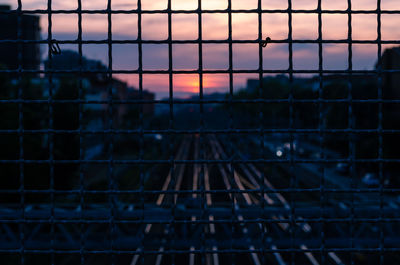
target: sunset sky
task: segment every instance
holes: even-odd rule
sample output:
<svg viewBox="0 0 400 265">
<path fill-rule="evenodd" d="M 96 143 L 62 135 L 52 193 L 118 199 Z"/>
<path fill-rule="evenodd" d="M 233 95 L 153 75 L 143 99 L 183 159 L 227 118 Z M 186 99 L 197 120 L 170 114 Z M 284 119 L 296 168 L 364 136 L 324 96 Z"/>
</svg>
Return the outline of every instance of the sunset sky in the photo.
<svg viewBox="0 0 400 265">
<path fill-rule="evenodd" d="M 198 35 L 197 14 L 172 14 L 172 38 L 176 40 L 195 40 Z M 143 40 L 166 40 L 168 31 L 167 14 L 142 14 Z M 228 38 L 228 14 L 203 14 L 203 40 L 223 40 Z M 254 40 L 258 38 L 258 14 L 232 14 L 233 24 L 233 38 L 240 40 Z M 78 23 L 78 14 L 53 14 L 53 38 L 60 40 L 73 40 L 77 39 Z M 215 69 L 226 70 L 228 66 L 228 44 L 203 44 L 203 61 L 204 69 Z M 113 39 L 118 40 L 126 39 L 133 40 L 137 38 L 137 14 L 112 14 Z M 318 14 L 293 14 L 293 39 L 316 39 L 318 35 Z M 353 40 L 377 40 L 377 16 L 373 14 L 353 14 Z M 258 69 L 258 44 L 233 44 L 233 57 L 234 69 Z M 288 35 L 288 14 L 263 14 L 263 37 L 269 37 L 274 40 L 285 40 Z M 168 45 L 158 45 L 143 44 L 143 65 L 145 70 L 168 69 Z M 138 68 L 138 58 L 137 45 L 132 44 L 113 45 L 113 69 L 133 70 Z M 318 44 L 295 44 L 293 58 L 294 68 L 298 70 L 318 69 Z M 323 48 L 324 70 L 347 70 L 347 44 L 324 44 Z M 83 14 L 83 39 L 88 40 L 103 40 L 107 38 L 107 15 L 91 14 Z M 198 65 L 198 44 L 181 44 L 173 46 L 173 61 L 174 69 L 196 69 Z M 347 14 L 323 14 L 323 39 L 334 40 L 347 38 Z M 270 44 L 263 52 L 264 69 L 288 69 L 288 44 Z M 372 69 L 377 59 L 377 45 L 367 44 L 353 44 L 353 69 Z M 400 40 L 400 14 L 382 14 L 382 40 Z M 183 97 L 198 92 L 198 75 L 174 75 L 174 91 Z M 228 92 L 229 77 L 226 73 L 216 75 L 204 75 L 204 93 Z M 168 75 L 144 75 L 144 88 L 156 92 L 158 98 L 165 97 L 168 90 Z M 85 56 L 91 59 L 98 59 L 108 64 L 108 45 L 83 45 L 83 51 Z M 353 10 L 376 10 L 376 0 L 352 0 Z M 77 9 L 77 0 L 52 0 L 52 9 Z M 172 0 L 172 8 L 192 10 L 197 8 L 197 0 Z M 257 8 L 258 0 L 232 0 L 232 8 L 237 9 L 250 9 Z M 22 0 L 23 9 L 47 9 L 47 0 Z M 82 9 L 106 9 L 107 0 L 82 0 Z M 142 0 L 142 9 L 166 9 L 167 0 Z M 317 0 L 292 0 L 293 9 L 313 9 L 317 7 Z M 226 9 L 227 0 L 203 0 L 202 9 Z M 347 0 L 323 0 L 323 9 L 347 9 Z M 129 10 L 137 7 L 135 0 L 112 0 L 112 8 Z M 279 0 L 263 0 L 263 9 L 287 9 L 287 1 Z M 382 0 L 382 10 L 400 9 L 399 0 Z M 247 79 L 256 75 L 234 75 L 234 84 L 236 89 L 244 86 Z M 118 78 L 125 80 L 131 85 L 137 87 L 138 75 L 118 75 Z M 47 17 L 42 17 L 41 22 L 43 38 L 47 38 Z M 62 49 L 77 50 L 77 45 L 62 45 Z M 16 7 L 16 0 L 7 0 L 3 3 Z"/>
</svg>

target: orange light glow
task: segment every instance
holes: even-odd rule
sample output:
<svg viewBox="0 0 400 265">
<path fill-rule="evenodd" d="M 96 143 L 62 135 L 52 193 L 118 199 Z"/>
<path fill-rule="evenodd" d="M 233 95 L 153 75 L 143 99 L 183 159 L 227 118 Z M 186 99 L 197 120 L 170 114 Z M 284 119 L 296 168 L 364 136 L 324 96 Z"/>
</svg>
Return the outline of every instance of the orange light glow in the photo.
<svg viewBox="0 0 400 265">
<path fill-rule="evenodd" d="M 174 76 L 174 91 L 184 92 L 191 93 L 199 93 L 199 76 L 195 74 L 181 75 L 180 74 Z"/>
<path fill-rule="evenodd" d="M 179 74 L 174 76 L 174 91 L 198 94 L 200 90 L 200 83 L 199 75 L 193 74 L 183 75 Z M 220 74 L 204 74 L 203 77 L 203 93 L 222 92 L 226 92 L 226 87 L 229 82 L 228 75 Z"/>
</svg>

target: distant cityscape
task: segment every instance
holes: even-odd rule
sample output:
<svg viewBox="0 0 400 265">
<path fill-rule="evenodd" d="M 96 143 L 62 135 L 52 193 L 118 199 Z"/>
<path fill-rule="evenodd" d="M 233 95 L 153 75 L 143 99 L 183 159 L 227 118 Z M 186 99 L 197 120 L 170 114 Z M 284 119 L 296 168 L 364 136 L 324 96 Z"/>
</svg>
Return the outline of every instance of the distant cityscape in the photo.
<svg viewBox="0 0 400 265">
<path fill-rule="evenodd" d="M 23 44 L 7 43 L 0 43 L 0 64 L 3 69 L 9 70 L 17 70 L 19 65 L 24 70 L 23 74 L 12 71 L 5 77 L 3 93 L 5 97 L 15 97 L 19 86 L 24 86 L 23 97 L 31 97 L 37 99 L 48 99 L 51 93 L 53 100 L 69 102 L 80 100 L 82 104 L 72 104 L 65 109 L 66 104 L 58 103 L 53 108 L 53 129 L 70 130 L 83 129 L 94 133 L 96 137 L 86 141 L 84 159 L 96 159 L 108 152 L 109 138 L 100 132 L 108 129 L 117 128 L 123 130 L 165 130 L 169 128 L 194 130 L 202 127 L 215 129 L 238 128 L 258 128 L 261 121 L 264 128 L 289 128 L 290 120 L 295 128 L 317 128 L 321 126 L 333 129 L 342 129 L 350 127 L 360 129 L 377 129 L 379 108 L 376 103 L 362 102 L 362 100 L 375 99 L 396 100 L 400 99 L 400 71 L 400 47 L 384 50 L 380 69 L 378 62 L 374 71 L 360 71 L 355 73 L 329 74 L 316 75 L 312 77 L 290 77 L 286 75 L 267 76 L 262 80 L 248 78 L 246 86 L 230 95 L 229 93 L 210 93 L 203 96 L 203 100 L 214 102 L 200 105 L 198 93 L 186 99 L 174 98 L 172 113 L 170 104 L 155 104 L 155 94 L 147 90 L 140 91 L 115 77 L 110 77 L 107 73 L 107 67 L 99 60 L 87 58 L 72 50 L 62 50 L 61 54 L 54 54 L 51 59 L 41 60 L 39 16 L 25 15 L 19 16 L 15 13 L 1 13 L 0 18 L 0 38 L 10 40 L 23 39 Z M 382 104 L 383 116 L 381 120 L 383 128 L 395 129 L 399 127 L 399 104 Z M 327 134 L 325 138 L 327 148 L 339 153 L 347 154 L 346 140 Z M 38 110 L 24 117 L 26 122 L 47 128 Z M 359 156 L 376 147 L 377 139 L 373 138 L 372 142 L 364 142 L 359 151 Z M 258 99 L 277 101 L 269 104 L 235 103 L 230 105 L 228 101 L 255 100 Z M 397 153 L 397 144 L 384 147 L 384 153 L 391 155 Z M 133 149 L 123 151 L 120 155 L 138 149 L 139 139 L 133 138 Z M 286 100 L 292 94 L 294 101 L 291 111 Z M 46 145 L 48 140 L 45 134 L 40 141 L 42 146 Z M 1 127 L 8 128 L 13 127 L 6 119 Z M 350 104 L 354 117 L 351 121 L 348 117 Z M 5 109 L 4 113 L 16 113 L 17 109 Z M 322 107 L 318 105 L 318 99 L 327 100 Z M 160 139 L 160 135 L 152 135 L 151 141 Z M 2 5 L 0 10 L 7 11 L 11 7 Z M 118 143 L 123 147 L 127 147 L 125 139 Z M 323 124 L 320 124 L 320 113 L 323 113 Z M 44 69 L 45 74 L 36 74 L 40 69 Z M 394 164 L 392 172 L 400 172 Z M 263 112 L 263 121 L 259 117 L 259 112 Z M 309 143 L 318 144 L 312 139 L 308 139 Z M 75 150 L 71 155 L 76 156 L 79 152 Z M 343 145 L 337 145 L 337 141 L 342 141 Z M 61 122 L 56 119 L 62 119 L 69 122 Z M 151 91 L 158 91 L 155 86 Z M 356 99 L 358 103 L 350 103 Z M 335 104 L 334 100 L 342 101 Z M 382 71 L 380 78 L 376 77 Z"/>
</svg>

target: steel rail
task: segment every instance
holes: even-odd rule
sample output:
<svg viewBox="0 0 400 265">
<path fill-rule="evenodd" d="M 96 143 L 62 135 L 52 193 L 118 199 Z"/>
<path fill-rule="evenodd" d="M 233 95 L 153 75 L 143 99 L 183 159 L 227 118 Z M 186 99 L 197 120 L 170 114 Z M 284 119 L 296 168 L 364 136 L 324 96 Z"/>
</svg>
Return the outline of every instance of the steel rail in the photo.
<svg viewBox="0 0 400 265">
<path fill-rule="evenodd" d="M 205 167 L 204 170 L 204 179 L 205 189 L 207 190 L 211 190 L 210 182 L 209 178 L 210 178 L 209 174 L 209 170 L 208 167 Z M 216 228 L 214 223 L 211 222 L 214 221 L 214 217 L 213 215 L 209 215 L 209 221 L 212 223 L 209 223 L 209 231 L 211 235 L 215 235 L 216 233 Z M 213 205 L 212 199 L 212 195 L 209 193 L 206 194 L 206 198 L 207 206 L 209 207 Z M 212 254 L 213 260 L 213 265 L 219 265 L 219 258 L 217 253 L 213 253 L 215 254 Z M 218 250 L 217 246 L 212 246 L 212 250 L 215 251 L 217 251 Z M 208 263 L 210 263 L 209 261 L 209 257 L 208 259 Z"/>
<path fill-rule="evenodd" d="M 199 176 L 201 168 L 198 164 L 194 164 L 193 167 L 193 179 L 192 188 L 193 192 L 198 190 L 198 186 Z M 195 135 L 194 144 L 194 159 L 198 161 L 199 155 L 199 137 Z M 194 265 L 195 263 L 195 255 L 194 253 L 190 253 L 189 258 L 189 265 Z M 195 199 L 198 197 L 197 193 L 192 193 L 192 198 Z M 191 217 L 191 221 L 194 222 L 196 221 L 196 216 L 194 215 L 192 216 Z M 191 245 L 190 250 L 190 251 L 194 251 L 196 247 L 192 246 Z"/>
<path fill-rule="evenodd" d="M 188 153 L 186 149 L 187 149 L 187 145 L 188 139 L 185 137 L 183 141 L 181 141 L 176 157 L 178 159 L 182 159 L 186 153 L 187 156 Z M 166 178 L 162 187 L 162 191 L 166 191 L 170 185 L 172 178 L 172 170 L 170 170 Z M 167 194 L 163 193 L 159 195 L 155 203 L 157 206 L 161 206 L 163 203 L 166 195 Z M 150 233 L 153 226 L 151 222 L 150 224 L 146 224 L 144 231 L 145 235 L 151 234 Z M 137 265 L 140 257 L 140 254 L 136 254 L 133 258 L 130 264 L 131 265 Z M 182 165 L 175 165 L 174 168 L 180 172 L 183 171 L 181 168 Z M 160 264 L 161 262 L 160 254 L 158 255 L 157 256 L 157 260 L 156 264 Z M 168 229 L 164 229 L 164 234 L 168 233 Z M 161 247 L 158 252 L 162 252 L 164 249 Z M 140 251 L 142 250 L 138 248 L 136 251 Z M 180 187 L 175 186 L 175 189 Z M 160 263 L 157 262 L 160 261 Z"/>
<path fill-rule="evenodd" d="M 214 154 L 214 159 L 218 159 L 222 156 L 226 156 L 223 150 L 219 150 L 218 145 L 218 143 L 213 139 L 209 139 L 209 143 L 212 149 L 212 153 Z M 229 190 L 231 189 L 231 185 L 230 184 L 228 185 L 229 181 L 228 180 L 228 175 L 224 167 L 220 166 L 219 168 L 220 172 L 223 177 L 226 188 Z M 255 265 L 261 265 L 261 263 L 257 253 L 251 252 L 250 255 Z M 234 178 L 236 183 L 239 187 L 240 188 L 244 188 L 235 172 L 234 173 Z M 245 196 L 245 194 L 241 193 L 244 199 L 248 204 L 252 204 L 252 202 L 249 197 L 250 196 Z M 236 198 L 237 194 L 236 194 L 232 196 L 232 197 L 235 203 L 235 208 L 237 209 L 240 207 L 237 203 Z M 246 235 L 248 234 L 248 231 L 246 227 L 243 227 L 242 230 L 243 234 Z M 244 219 L 242 215 L 238 215 L 237 218 L 239 221 L 243 221 Z M 250 251 L 255 251 L 255 249 L 254 245 L 250 245 L 249 248 Z"/>
<path fill-rule="evenodd" d="M 260 189 L 260 187 L 258 183 L 244 164 L 241 164 L 241 168 L 245 171 L 245 175 L 249 178 L 253 185 Z M 277 199 L 286 209 L 290 209 L 290 205 L 281 193 L 275 193 L 273 194 Z M 343 263 L 336 253 L 332 252 L 327 253 L 337 265 L 342 265 Z M 252 164 L 246 165 L 253 171 L 258 178 L 262 179 L 262 173 Z M 311 227 L 307 222 L 298 224 L 302 229 L 303 231 L 307 233 L 311 232 Z M 274 190 L 275 188 L 264 174 L 264 183 L 269 189 Z M 316 264 L 316 260 L 310 253 L 306 253 L 308 258 L 312 264 Z M 266 200 L 270 205 L 274 205 L 276 202 L 268 196 Z M 280 219 L 284 219 L 284 216 L 274 217 Z M 285 231 L 288 227 L 280 225 Z M 302 245 L 302 246 L 306 250 L 308 246 Z"/>
<path fill-rule="evenodd" d="M 244 164 L 240 164 L 241 168 L 244 169 L 245 174 L 250 180 L 253 185 L 258 189 L 260 189 L 260 185 L 246 168 Z M 282 194 L 278 193 L 273 193 L 286 209 L 291 209 L 289 204 Z M 313 255 L 313 254 L 309 252 L 304 253 L 310 262 L 314 265 L 318 265 L 319 263 Z M 329 252 L 329 256 L 339 265 L 342 265 L 343 263 L 339 257 L 333 252 Z M 248 168 L 249 166 L 255 172 L 257 177 L 261 179 L 263 175 L 261 173 L 253 164 L 247 164 Z M 214 135 L 215 144 L 219 150 L 218 151 L 226 157 L 226 155 L 223 150 L 222 146 L 218 141 L 218 140 Z M 311 232 L 311 226 L 307 223 L 301 223 L 300 225 L 304 232 Z M 237 172 L 235 175 L 235 181 L 238 186 L 240 190 L 246 190 L 240 181 Z M 268 177 L 264 176 L 264 184 L 270 189 L 274 190 L 275 188 L 267 178 Z M 282 223 L 278 223 L 279 227 L 284 231 L 288 231 L 290 225 Z M 275 204 L 275 201 L 265 194 L 264 194 L 266 202 L 271 205 Z M 246 198 L 244 195 L 247 193 L 241 193 L 244 198 L 248 204 L 252 204 L 250 196 Z M 272 216 L 275 220 L 283 219 L 283 216 Z M 302 245 L 300 249 L 308 249 L 306 245 Z"/>
<path fill-rule="evenodd" d="M 184 163 L 183 165 L 179 165 L 178 169 L 174 172 L 178 171 L 178 173 L 177 180 L 175 184 L 174 191 L 179 191 L 181 187 L 183 175 L 185 171 L 186 166 Z M 188 159 L 189 153 L 189 149 L 192 138 L 187 136 L 185 136 L 183 151 L 182 155 L 184 159 Z M 162 252 L 164 251 L 164 247 L 167 244 L 162 244 L 165 245 L 159 248 L 159 253 L 161 253 L 157 255 L 157 257 L 155 265 L 160 265 L 162 261 L 163 256 Z M 174 194 L 173 205 L 173 207 L 175 207 L 178 196 L 178 194 Z M 170 231 L 169 229 L 170 225 L 167 225 L 167 227 L 164 231 L 164 235 L 166 235 L 167 236 Z"/>
</svg>

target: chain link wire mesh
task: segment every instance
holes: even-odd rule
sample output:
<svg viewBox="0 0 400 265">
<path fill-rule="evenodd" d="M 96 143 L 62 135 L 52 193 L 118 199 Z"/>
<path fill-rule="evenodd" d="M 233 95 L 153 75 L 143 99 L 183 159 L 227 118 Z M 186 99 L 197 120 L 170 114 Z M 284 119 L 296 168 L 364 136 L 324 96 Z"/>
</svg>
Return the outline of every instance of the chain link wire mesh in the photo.
<svg viewBox="0 0 400 265">
<path fill-rule="evenodd" d="M 289 0 L 278 9 L 258 0 L 255 8 L 235 8 L 232 0 L 226 0 L 226 7 L 219 9 L 204 9 L 205 1 L 198 0 L 194 9 L 184 9 L 168 0 L 165 9 L 145 9 L 141 0 L 131 8 L 119 9 L 109 0 L 104 8 L 86 8 L 82 0 L 77 0 L 77 9 L 55 9 L 52 0 L 42 9 L 24 9 L 24 1 L 18 0 L 15 9 L 1 8 L 1 20 L 13 22 L 8 27 L 15 27 L 15 35 L 1 35 L 2 58 L 11 57 L 1 68 L 2 88 L 0 103 L 2 118 L 0 131 L 2 146 L 0 161 L 2 175 L 0 223 L 0 259 L 2 264 L 232 264 L 396 264 L 400 262 L 398 154 L 398 77 L 400 73 L 398 48 L 387 48 L 400 44 L 398 39 L 382 39 L 383 16 L 400 15 L 400 9 L 382 9 L 383 0 L 376 0 L 371 10 L 352 8 L 352 0 L 344 1 L 345 7 L 324 8 L 324 0 L 315 1 L 315 8 L 298 8 L 299 1 Z M 53 20 L 56 15 L 77 15 L 77 38 L 63 40 L 54 38 Z M 196 15 L 196 39 L 173 39 L 174 15 Z M 83 18 L 87 15 L 102 15 L 107 17 L 106 37 L 96 40 L 84 36 Z M 358 14 L 376 16 L 376 40 L 355 39 L 354 18 Z M 151 14 L 166 15 L 166 39 L 144 38 L 144 17 Z M 239 39 L 234 34 L 234 15 L 256 16 L 257 39 Z M 204 60 L 206 45 L 227 45 L 227 69 L 209 69 Z M 113 17 L 123 13 L 136 22 L 137 39 L 121 39 L 113 35 Z M 204 38 L 211 28 L 203 28 L 206 15 L 227 16 L 227 39 Z M 355 46 L 373 45 L 377 63 L 374 69 L 358 69 L 354 68 Z M 340 70 L 327 69 L 324 53 L 331 45 L 345 46 L 346 67 Z M 131 53 L 137 53 L 137 69 L 115 69 L 115 52 L 124 45 L 134 45 Z M 173 58 L 182 51 L 175 47 L 195 44 L 195 52 L 189 54 L 199 60 L 194 70 L 176 69 Z M 235 50 L 242 45 L 252 45 L 257 48 L 256 69 L 247 69 L 235 61 Z M 294 36 L 297 15 L 316 18 L 317 38 Z M 145 81 L 162 75 L 168 87 L 168 99 L 156 99 L 146 90 Z M 207 95 L 206 78 L 211 75 L 226 75 L 225 84 L 228 90 L 221 98 Z M 287 68 L 270 66 L 265 52 L 276 44 L 287 47 Z M 198 96 L 183 100 L 176 97 L 178 79 L 186 76 L 194 77 Z M 160 46 L 166 46 L 167 67 L 147 67 L 145 53 Z M 337 30 L 346 21 L 344 38 L 332 39 L 325 37 L 324 15 L 336 15 Z M 287 22 L 279 26 L 287 35 L 281 38 L 272 36 L 262 21 L 275 14 L 284 14 Z M 303 45 L 315 45 L 312 55 L 319 62 L 314 70 L 296 64 L 296 54 L 307 48 Z M 101 45 L 106 49 L 106 66 L 96 65 L 84 56 L 85 50 Z M 138 89 L 131 97 L 115 76 L 136 76 Z M 237 92 L 234 79 L 241 75 L 252 76 L 255 86 Z M 28 32 L 29 25 L 38 30 L 38 16 L 47 23 L 45 40 Z M 30 50 L 41 47 L 48 52 L 42 68 Z M 68 44 L 78 47 L 75 55 L 66 51 Z M 161 118 L 155 118 L 153 111 L 161 108 Z M 89 126 L 94 119 L 101 125 Z M 68 57 L 76 62 L 68 65 Z M 302 61 L 311 61 L 307 54 Z"/>
</svg>

